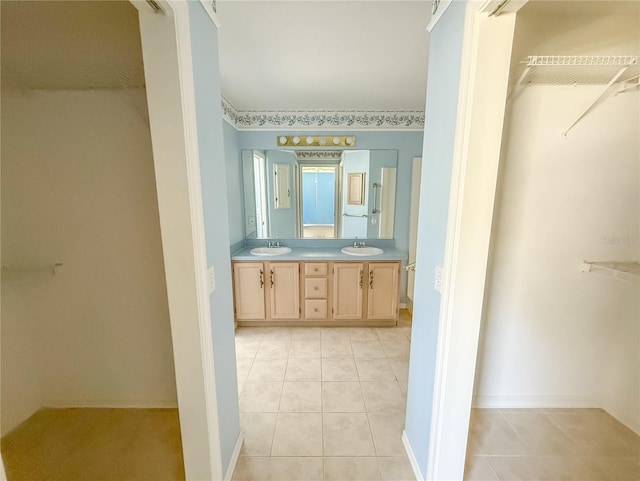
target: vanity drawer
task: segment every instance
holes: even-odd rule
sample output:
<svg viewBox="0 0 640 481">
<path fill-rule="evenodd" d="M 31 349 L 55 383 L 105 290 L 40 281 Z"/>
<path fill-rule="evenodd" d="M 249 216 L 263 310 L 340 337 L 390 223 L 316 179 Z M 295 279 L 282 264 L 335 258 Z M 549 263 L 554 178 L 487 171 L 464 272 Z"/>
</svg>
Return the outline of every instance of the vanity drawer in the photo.
<svg viewBox="0 0 640 481">
<path fill-rule="evenodd" d="M 311 300 L 305 300 L 305 319 L 327 319 L 327 299 L 319 300 L 313 299 Z"/>
<path fill-rule="evenodd" d="M 328 282 L 327 278 L 305 278 L 305 298 L 326 298 L 328 290 Z"/>
<path fill-rule="evenodd" d="M 326 276 L 328 272 L 328 263 L 314 263 L 306 262 L 305 265 L 304 272 L 306 276 Z"/>
</svg>

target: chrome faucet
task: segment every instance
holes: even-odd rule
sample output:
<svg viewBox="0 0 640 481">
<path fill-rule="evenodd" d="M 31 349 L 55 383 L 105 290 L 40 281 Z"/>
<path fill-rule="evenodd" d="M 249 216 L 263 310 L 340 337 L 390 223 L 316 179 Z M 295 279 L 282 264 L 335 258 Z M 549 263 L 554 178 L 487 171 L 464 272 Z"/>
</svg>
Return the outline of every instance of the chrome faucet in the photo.
<svg viewBox="0 0 640 481">
<path fill-rule="evenodd" d="M 366 245 L 364 241 L 362 241 L 359 243 L 359 247 L 366 247 Z"/>
<path fill-rule="evenodd" d="M 281 245 L 279 241 L 268 241 L 268 248 L 272 248 L 281 247 Z"/>
</svg>

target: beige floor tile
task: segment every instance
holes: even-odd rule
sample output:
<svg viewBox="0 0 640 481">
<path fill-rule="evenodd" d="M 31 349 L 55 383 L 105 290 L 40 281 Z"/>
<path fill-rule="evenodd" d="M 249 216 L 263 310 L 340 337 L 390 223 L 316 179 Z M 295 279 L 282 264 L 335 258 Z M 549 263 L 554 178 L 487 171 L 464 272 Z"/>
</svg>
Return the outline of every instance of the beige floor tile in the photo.
<svg viewBox="0 0 640 481">
<path fill-rule="evenodd" d="M 262 327 L 240 327 L 235 330 L 235 335 L 236 339 L 241 338 L 247 338 L 251 337 L 261 340 L 264 336 L 264 335 L 268 328 Z"/>
<path fill-rule="evenodd" d="M 261 338 L 247 337 L 240 338 L 236 338 L 236 359 L 247 358 L 254 358 L 256 355 L 261 343 Z"/>
<path fill-rule="evenodd" d="M 349 328 L 349 335 L 351 340 L 370 341 L 378 341 L 379 339 L 375 328 L 359 327 Z"/>
<path fill-rule="evenodd" d="M 255 359 L 253 363 L 247 379 L 248 382 L 269 382 L 282 381 L 284 380 L 285 372 L 287 365 L 287 359 Z"/>
<path fill-rule="evenodd" d="M 594 409 L 578 409 L 571 411 L 565 411 L 547 412 L 548 417 L 573 440 L 578 444 L 583 451 L 593 456 L 607 457 L 612 456 L 631 457 L 640 452 L 640 438 L 634 433 L 602 410 Z"/>
<path fill-rule="evenodd" d="M 292 327 L 290 329 L 292 340 L 320 340 L 321 336 L 321 327 Z"/>
<path fill-rule="evenodd" d="M 237 359 L 237 377 L 238 393 L 240 394 L 248 377 L 251 367 L 253 363 L 253 359 Z"/>
<path fill-rule="evenodd" d="M 358 375 L 360 381 L 395 381 L 396 379 L 395 375 L 387 359 L 355 359 Z"/>
<path fill-rule="evenodd" d="M 354 359 L 322 359 L 321 365 L 322 367 L 322 381 L 357 381 L 359 380 L 355 362 Z"/>
<path fill-rule="evenodd" d="M 283 383 L 281 382 L 246 382 L 242 393 L 239 400 L 240 412 L 278 412 Z"/>
<path fill-rule="evenodd" d="M 464 474 L 464 481 L 497 481 L 498 479 L 484 456 L 468 456 L 465 467 Z"/>
<path fill-rule="evenodd" d="M 350 340 L 349 332 L 349 328 L 341 327 L 322 327 L 321 330 L 321 338 L 324 342 L 324 340 Z"/>
<path fill-rule="evenodd" d="M 284 383 L 280 406 L 280 412 L 322 412 L 321 387 L 321 382 L 286 382 Z"/>
<path fill-rule="evenodd" d="M 369 413 L 405 412 L 406 401 L 401 392 L 397 382 L 361 382 L 361 386 L 367 410 Z"/>
<path fill-rule="evenodd" d="M 378 336 L 381 341 L 407 341 L 406 337 L 404 333 L 401 328 L 396 328 L 390 327 L 392 328 L 376 328 Z"/>
<path fill-rule="evenodd" d="M 401 327 L 400 329 L 405 335 L 408 341 L 409 340 L 410 342 L 411 338 L 411 327 Z"/>
<path fill-rule="evenodd" d="M 398 381 L 398 385 L 401 391 L 404 398 L 406 399 L 407 395 L 408 387 L 408 382 L 406 381 Z"/>
<path fill-rule="evenodd" d="M 397 381 L 404 382 L 408 381 L 409 361 L 405 359 L 389 359 L 389 362 L 394 373 Z"/>
<path fill-rule="evenodd" d="M 416 480 L 410 463 L 406 455 L 395 457 L 378 457 L 378 462 L 382 477 L 382 481 L 414 481 Z"/>
<path fill-rule="evenodd" d="M 410 344 L 408 340 L 407 341 L 403 334 L 403 340 L 383 340 L 382 342 L 383 348 L 386 353 L 388 358 L 399 359 L 403 359 L 408 360 L 410 353 Z"/>
<path fill-rule="evenodd" d="M 271 327 L 264 330 L 263 340 L 290 340 L 292 336 L 292 329 L 288 327 Z"/>
<path fill-rule="evenodd" d="M 324 457 L 324 481 L 380 481 L 381 477 L 377 459 L 374 457 Z"/>
<path fill-rule="evenodd" d="M 323 452 L 322 440 L 323 436 L 322 418 L 322 414 L 318 413 L 279 413 L 276 424 L 276 428 L 271 453 L 272 456 L 322 456 Z"/>
<path fill-rule="evenodd" d="M 289 358 L 321 358 L 321 343 L 320 339 L 307 339 L 303 338 L 301 339 L 293 338 L 291 344 L 290 349 Z"/>
<path fill-rule="evenodd" d="M 322 348 L 322 358 L 328 359 L 345 358 L 353 358 L 353 353 L 350 340 L 346 339 L 337 340 L 331 339 L 329 340 L 323 340 L 321 350 Z"/>
<path fill-rule="evenodd" d="M 586 457 L 560 456 L 545 456 L 542 460 L 549 473 L 549 479 L 560 481 L 605 481 L 596 464 L 590 459 Z"/>
<path fill-rule="evenodd" d="M 41 409 L 2 439 L 2 455 L 8 480 L 66 480 L 91 481 L 99 479 L 185 479 L 180 438 L 180 428 L 177 409 L 132 409 L 73 408 L 69 409 Z"/>
<path fill-rule="evenodd" d="M 270 460 L 267 481 L 323 481 L 323 457 L 272 457 Z"/>
<path fill-rule="evenodd" d="M 386 358 L 386 354 L 379 340 L 352 340 L 351 343 L 354 357 L 357 358 L 373 359 Z"/>
<path fill-rule="evenodd" d="M 502 415 L 521 437 L 528 446 L 527 454 L 534 455 L 578 455 L 581 451 L 574 441 L 567 436 L 543 411 L 533 411 L 511 412 L 502 412 Z"/>
<path fill-rule="evenodd" d="M 366 413 L 323 413 L 323 434 L 324 456 L 375 456 L 375 451 L 369 425 L 368 419 Z"/>
<path fill-rule="evenodd" d="M 292 359 L 290 358 L 287 363 L 285 381 L 321 381 L 321 359 Z"/>
<path fill-rule="evenodd" d="M 240 423 L 241 429 L 244 434 L 244 443 L 241 452 L 242 455 L 249 456 L 268 456 L 270 455 L 277 417 L 277 413 L 240 413 Z"/>
<path fill-rule="evenodd" d="M 359 382 L 322 382 L 322 408 L 323 412 L 365 412 L 365 406 L 361 388 Z"/>
<path fill-rule="evenodd" d="M 640 454 L 636 453 L 635 457 L 594 457 L 589 459 L 594 465 L 600 476 L 599 480 L 606 481 L 640 481 Z"/>
<path fill-rule="evenodd" d="M 405 417 L 403 413 L 370 413 L 368 416 L 377 457 L 378 456 L 401 456 L 406 455 L 402 441 L 402 434 L 405 423 Z"/>
<path fill-rule="evenodd" d="M 496 410 L 474 409 L 471 414 L 470 431 L 469 435 L 474 444 L 474 452 L 480 453 L 486 455 L 525 455 L 529 453 L 529 448 L 500 412 Z"/>
<path fill-rule="evenodd" d="M 289 355 L 291 340 L 283 338 L 268 339 L 264 338 L 256 354 L 256 358 L 261 359 L 278 359 L 287 358 Z"/>
<path fill-rule="evenodd" d="M 232 479 L 232 481 L 267 481 L 267 471 L 269 463 L 269 457 L 254 457 L 240 456 L 237 463 Z"/>
<path fill-rule="evenodd" d="M 550 474 L 540 457 L 524 456 L 491 456 L 486 458 L 494 472 L 500 481 L 542 481 L 550 479 Z"/>
</svg>

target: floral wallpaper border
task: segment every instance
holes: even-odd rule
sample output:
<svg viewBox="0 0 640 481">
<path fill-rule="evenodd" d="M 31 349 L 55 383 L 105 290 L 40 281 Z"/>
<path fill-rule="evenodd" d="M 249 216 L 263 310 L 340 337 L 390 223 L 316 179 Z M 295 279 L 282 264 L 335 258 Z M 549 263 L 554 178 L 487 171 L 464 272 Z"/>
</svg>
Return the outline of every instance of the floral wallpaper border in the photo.
<svg viewBox="0 0 640 481">
<path fill-rule="evenodd" d="M 223 114 L 231 124 L 240 130 L 267 129 L 294 129 L 298 130 L 311 129 L 325 129 L 329 130 L 344 128 L 370 130 L 423 130 L 425 119 L 424 112 L 418 111 L 237 111 L 226 99 L 222 98 L 222 108 Z"/>
</svg>

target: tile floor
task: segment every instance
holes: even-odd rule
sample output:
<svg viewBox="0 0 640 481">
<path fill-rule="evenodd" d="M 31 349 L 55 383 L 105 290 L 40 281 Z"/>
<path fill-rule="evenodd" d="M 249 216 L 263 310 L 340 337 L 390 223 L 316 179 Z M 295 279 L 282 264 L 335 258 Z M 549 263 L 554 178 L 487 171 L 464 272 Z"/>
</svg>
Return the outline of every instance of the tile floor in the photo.
<svg viewBox="0 0 640 481">
<path fill-rule="evenodd" d="M 570 481 L 640 481 L 640 437 L 601 409 L 530 409 L 514 410 L 474 409 L 472 413 L 465 481 L 565 480 Z"/>
<path fill-rule="evenodd" d="M 245 443 L 233 479 L 238 481 L 415 481 L 401 442 L 404 419 L 410 337 L 410 327 L 388 328 L 239 328 L 236 333 L 241 420 Z M 464 481 L 640 481 L 640 437 L 600 409 L 495 410 L 473 409 Z"/>
<path fill-rule="evenodd" d="M 2 454 L 8 481 L 92 481 L 137 480 L 177 481 L 185 479 L 178 409 L 121 409 L 87 408 L 55 409 L 45 408 L 36 413 L 1 440 Z"/>
<path fill-rule="evenodd" d="M 302 328 L 239 328 L 236 333 L 241 426 L 245 435 L 245 443 L 232 480 L 241 481 L 415 481 L 401 441 L 404 424 L 410 339 L 410 327 L 382 328 Z"/>
</svg>

